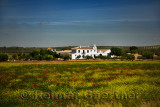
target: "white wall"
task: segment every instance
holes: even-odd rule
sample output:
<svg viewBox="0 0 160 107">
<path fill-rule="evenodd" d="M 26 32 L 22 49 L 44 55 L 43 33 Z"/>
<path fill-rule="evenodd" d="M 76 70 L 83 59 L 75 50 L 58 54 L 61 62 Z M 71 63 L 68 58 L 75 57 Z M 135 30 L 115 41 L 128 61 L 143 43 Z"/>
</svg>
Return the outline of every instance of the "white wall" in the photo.
<svg viewBox="0 0 160 107">
<path fill-rule="evenodd" d="M 71 55 L 72 59 L 76 59 L 77 56 L 79 56 L 79 55 L 82 56 L 79 59 L 83 59 L 83 57 L 82 57 L 84 55 L 84 56 L 87 56 L 88 55 L 88 56 L 91 56 L 94 57 L 94 55 L 97 56 L 99 55 L 102 54 L 102 56 L 107 56 L 112 51 L 109 49 L 109 50 L 107 50 L 106 52 L 103 53 L 103 52 L 100 51 L 100 52 L 97 53 L 97 47 L 94 45 L 93 49 L 77 49 L 74 52 L 77 52 Z M 84 50 L 84 54 L 83 54 L 83 50 Z M 87 52 L 87 50 L 90 52 Z M 113 57 L 112 55 L 111 57 Z M 73 51 L 72 51 L 73 52 Z M 80 52 L 79 52 L 80 51 Z"/>
<path fill-rule="evenodd" d="M 78 59 L 83 59 L 83 55 L 86 56 L 88 55 L 89 56 L 95 57 L 93 56 L 97 54 L 97 50 L 96 49 L 80 49 L 76 49 L 76 53 L 72 54 L 72 59 L 76 59 L 76 57 L 80 55 L 81 57 Z M 84 54 L 83 51 L 83 50 L 84 50 Z M 79 53 L 79 51 L 80 51 L 80 52 Z"/>
</svg>

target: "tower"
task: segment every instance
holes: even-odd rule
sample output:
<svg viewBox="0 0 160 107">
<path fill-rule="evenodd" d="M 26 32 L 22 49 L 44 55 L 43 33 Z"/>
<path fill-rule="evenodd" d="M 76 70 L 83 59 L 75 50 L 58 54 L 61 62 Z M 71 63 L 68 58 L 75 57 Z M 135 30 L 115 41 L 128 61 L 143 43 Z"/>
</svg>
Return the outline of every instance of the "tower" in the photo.
<svg viewBox="0 0 160 107">
<path fill-rule="evenodd" d="M 95 44 L 94 43 L 93 49 L 96 50 L 97 50 L 97 48 Z"/>
<path fill-rule="evenodd" d="M 93 48 L 94 52 L 94 54 L 97 54 L 97 48 L 95 44 L 94 44 Z"/>
</svg>

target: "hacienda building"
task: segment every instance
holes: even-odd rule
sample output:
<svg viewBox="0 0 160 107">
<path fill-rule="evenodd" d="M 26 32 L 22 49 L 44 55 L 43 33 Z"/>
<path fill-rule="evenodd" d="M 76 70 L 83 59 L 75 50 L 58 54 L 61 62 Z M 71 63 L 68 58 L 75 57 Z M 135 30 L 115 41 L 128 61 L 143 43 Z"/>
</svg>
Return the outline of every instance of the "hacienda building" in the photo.
<svg viewBox="0 0 160 107">
<path fill-rule="evenodd" d="M 85 56 L 90 56 L 94 58 L 96 57 L 94 56 L 100 56 L 98 55 L 107 56 L 110 54 L 111 50 L 109 49 L 97 49 L 97 47 L 95 44 L 93 47 L 87 46 L 82 46 L 71 48 L 71 50 L 56 51 L 55 49 L 55 53 L 56 52 L 59 54 L 69 54 L 72 60 L 73 59 L 85 59 Z M 111 57 L 113 57 L 112 55 Z"/>
<path fill-rule="evenodd" d="M 112 50 L 108 49 L 104 50 L 105 49 L 101 50 L 98 50 L 95 44 L 93 47 L 87 46 L 83 46 L 75 47 L 71 49 L 71 53 L 69 53 L 72 59 L 77 59 L 77 56 L 80 56 L 79 60 L 80 59 L 84 59 L 85 56 L 92 56 L 94 59 L 95 56 L 99 56 L 101 54 L 103 56 L 108 56 L 111 51 Z"/>
</svg>

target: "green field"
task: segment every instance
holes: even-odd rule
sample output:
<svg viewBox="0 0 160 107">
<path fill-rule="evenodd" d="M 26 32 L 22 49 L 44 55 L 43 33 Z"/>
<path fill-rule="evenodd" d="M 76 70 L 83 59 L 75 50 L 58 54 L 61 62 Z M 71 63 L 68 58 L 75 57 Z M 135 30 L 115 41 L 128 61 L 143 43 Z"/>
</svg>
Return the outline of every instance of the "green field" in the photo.
<svg viewBox="0 0 160 107">
<path fill-rule="evenodd" d="M 0 63 L 0 106 L 33 106 L 49 106 L 53 107 L 56 106 L 69 107 L 73 106 L 74 107 L 78 106 L 83 107 L 100 106 L 104 107 L 111 106 L 119 106 L 128 107 L 133 106 L 152 107 L 156 107 L 160 105 L 160 61 L 120 61 L 98 62 L 67 62 L 69 63 L 64 62 L 42 63 Z"/>
</svg>

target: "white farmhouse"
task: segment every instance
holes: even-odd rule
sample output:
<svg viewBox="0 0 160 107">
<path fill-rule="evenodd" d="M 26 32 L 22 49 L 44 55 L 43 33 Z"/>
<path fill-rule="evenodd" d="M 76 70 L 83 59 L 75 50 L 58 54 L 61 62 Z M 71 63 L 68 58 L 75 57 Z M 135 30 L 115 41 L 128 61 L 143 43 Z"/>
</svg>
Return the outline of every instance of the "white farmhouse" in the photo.
<svg viewBox="0 0 160 107">
<path fill-rule="evenodd" d="M 103 56 L 108 56 L 108 54 L 112 51 L 109 49 L 105 51 L 103 50 L 104 51 L 100 50 L 97 51 L 97 48 L 95 44 L 93 47 L 87 46 L 83 46 L 75 47 L 70 50 L 72 50 L 71 53 L 69 53 L 72 59 L 76 59 L 78 55 L 79 56 L 81 57 L 78 59 L 84 59 L 84 56 L 92 56 L 94 59 L 95 56 L 99 56 L 101 54 Z"/>
</svg>

